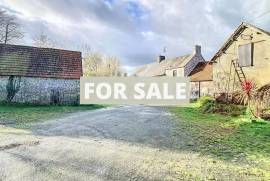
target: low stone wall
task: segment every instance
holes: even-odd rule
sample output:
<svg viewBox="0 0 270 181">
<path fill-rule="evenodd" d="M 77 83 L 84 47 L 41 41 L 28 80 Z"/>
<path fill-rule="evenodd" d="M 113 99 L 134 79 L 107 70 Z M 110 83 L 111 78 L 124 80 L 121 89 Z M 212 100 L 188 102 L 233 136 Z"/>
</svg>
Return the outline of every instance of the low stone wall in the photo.
<svg viewBox="0 0 270 181">
<path fill-rule="evenodd" d="M 79 99 L 80 85 L 79 80 L 65 79 L 41 78 L 21 77 L 20 88 L 19 92 L 15 96 L 12 102 L 22 103 L 41 104 L 79 104 Z M 5 101 L 7 96 L 6 86 L 8 82 L 9 76 L 0 76 L 0 101 Z"/>
</svg>

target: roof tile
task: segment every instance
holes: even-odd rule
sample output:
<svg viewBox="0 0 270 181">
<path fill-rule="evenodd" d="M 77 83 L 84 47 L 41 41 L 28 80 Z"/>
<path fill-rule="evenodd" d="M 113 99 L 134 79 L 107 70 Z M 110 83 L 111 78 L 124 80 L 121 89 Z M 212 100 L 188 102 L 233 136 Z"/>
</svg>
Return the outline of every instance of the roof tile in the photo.
<svg viewBox="0 0 270 181">
<path fill-rule="evenodd" d="M 134 75 L 141 77 L 150 77 L 166 75 L 165 74 L 166 69 L 172 69 L 181 67 L 185 66 L 185 64 L 195 55 L 184 55 L 186 56 L 175 57 L 177 58 L 165 60 L 159 63 L 157 62 L 149 64 L 144 65 L 136 69 Z"/>
<path fill-rule="evenodd" d="M 27 46 L 15 45 L 4 44 L 0 44 L 0 75 L 3 76 L 15 75 L 18 76 L 50 78 L 78 79 L 82 76 L 82 61 L 81 52 L 65 50 L 46 48 L 40 48 Z"/>
</svg>

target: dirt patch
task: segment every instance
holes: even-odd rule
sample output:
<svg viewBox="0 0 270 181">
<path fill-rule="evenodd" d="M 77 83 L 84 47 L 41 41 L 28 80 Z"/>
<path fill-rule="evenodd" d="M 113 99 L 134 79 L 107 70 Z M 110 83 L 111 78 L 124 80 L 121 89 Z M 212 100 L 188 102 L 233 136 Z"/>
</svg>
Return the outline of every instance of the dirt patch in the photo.
<svg viewBox="0 0 270 181">
<path fill-rule="evenodd" d="M 8 150 L 11 149 L 22 146 L 32 146 L 39 145 L 40 143 L 40 141 L 29 141 L 31 142 L 19 143 L 13 143 L 6 145 L 0 146 L 0 151 Z"/>
</svg>

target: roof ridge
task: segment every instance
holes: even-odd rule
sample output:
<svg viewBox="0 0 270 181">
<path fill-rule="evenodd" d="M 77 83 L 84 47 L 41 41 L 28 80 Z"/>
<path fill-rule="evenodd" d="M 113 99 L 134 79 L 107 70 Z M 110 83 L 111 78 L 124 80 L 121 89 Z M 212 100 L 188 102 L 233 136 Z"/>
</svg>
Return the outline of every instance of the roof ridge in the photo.
<svg viewBox="0 0 270 181">
<path fill-rule="evenodd" d="M 246 22 L 242 22 L 234 31 L 221 47 L 213 57 L 210 61 L 212 62 L 215 61 L 216 58 L 220 56 L 224 50 L 226 51 L 232 41 L 234 41 L 234 38 L 242 33 L 245 29 L 245 28 L 250 27 L 254 28 L 261 32 L 266 34 L 266 35 L 270 36 L 270 32 L 267 31 L 257 27 L 257 26 L 254 25 Z"/>
<path fill-rule="evenodd" d="M 165 71 L 169 69 L 181 67 L 183 67 L 182 64 L 186 62 L 187 59 L 191 59 L 191 55 L 192 57 L 195 55 L 191 54 L 187 54 L 182 56 L 181 56 L 163 60 L 162 62 L 158 63 L 159 62 L 154 62 L 147 64 L 142 65 L 137 67 L 135 71 L 134 70 L 134 75 L 137 75 L 142 76 L 140 75 L 147 76 L 151 76 L 164 75 Z"/>
<path fill-rule="evenodd" d="M 140 68 L 148 65 L 159 64 L 166 61 L 172 61 L 178 58 L 181 58 L 193 55 L 191 54 L 187 54 L 185 55 L 172 58 L 166 59 L 159 63 L 155 62 L 144 64 L 137 66 L 137 68 Z"/>
<path fill-rule="evenodd" d="M 261 28 L 258 27 L 250 23 L 246 22 L 242 22 L 243 25 L 250 26 L 263 32 L 264 33 L 265 33 L 270 36 L 270 32 Z"/>
<path fill-rule="evenodd" d="M 0 45 L 9 46 L 23 47 L 28 48 L 33 48 L 42 49 L 53 50 L 66 51 L 73 52 L 82 53 L 80 51 L 70 50 L 57 48 L 53 48 L 41 47 L 26 45 L 14 44 L 8 44 L 0 43 Z"/>
<path fill-rule="evenodd" d="M 80 52 L 68 51 L 49 49 L 39 49 L 34 47 L 26 46 L 22 46 L 6 44 L 0 44 L 0 74 L 3 76 L 17 75 L 21 76 L 28 77 L 52 78 L 79 79 L 82 74 L 82 60 Z"/>
<path fill-rule="evenodd" d="M 180 58 L 189 57 L 187 56 L 192 56 L 194 54 L 185 54 L 187 55 L 179 56 L 173 58 L 167 59 L 170 60 L 174 60 Z"/>
</svg>

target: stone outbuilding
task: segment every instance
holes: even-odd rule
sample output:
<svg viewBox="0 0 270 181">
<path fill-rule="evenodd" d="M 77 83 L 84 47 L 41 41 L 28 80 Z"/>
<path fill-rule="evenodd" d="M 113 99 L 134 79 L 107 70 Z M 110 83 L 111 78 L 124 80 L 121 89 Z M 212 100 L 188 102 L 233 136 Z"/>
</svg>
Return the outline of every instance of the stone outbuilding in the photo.
<svg viewBox="0 0 270 181">
<path fill-rule="evenodd" d="M 270 33 L 253 25 L 246 23 L 241 23 L 232 34 L 220 48 L 210 61 L 213 62 L 213 73 L 214 91 L 216 95 L 223 94 L 230 95 L 236 91 L 241 89 L 241 83 L 247 81 L 251 81 L 257 84 L 258 88 L 270 82 Z"/>
<path fill-rule="evenodd" d="M 0 44 L 0 101 L 8 101 L 20 103 L 41 104 L 78 104 L 79 102 L 80 83 L 79 82 L 82 75 L 82 59 L 81 52 L 48 48 L 40 48 L 27 46 L 3 44 Z"/>
</svg>

